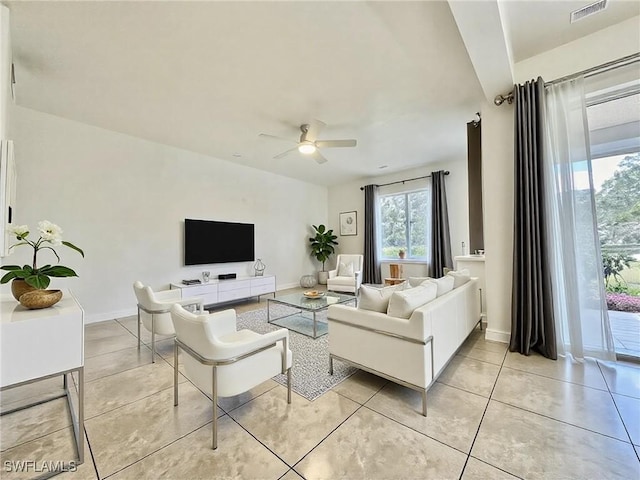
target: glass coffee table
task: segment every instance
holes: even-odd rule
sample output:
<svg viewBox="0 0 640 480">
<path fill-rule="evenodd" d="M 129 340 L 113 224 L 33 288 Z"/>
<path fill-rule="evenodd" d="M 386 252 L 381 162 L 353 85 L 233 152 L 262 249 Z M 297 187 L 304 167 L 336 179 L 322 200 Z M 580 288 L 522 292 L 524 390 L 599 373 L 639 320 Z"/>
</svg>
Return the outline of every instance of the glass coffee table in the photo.
<svg viewBox="0 0 640 480">
<path fill-rule="evenodd" d="M 325 335 L 328 331 L 328 326 L 326 321 L 318 321 L 317 316 L 318 312 L 327 310 L 330 305 L 335 304 L 343 304 L 356 301 L 356 297 L 352 295 L 342 294 L 332 292 L 328 292 L 322 296 L 317 298 L 311 298 L 305 297 L 302 293 L 282 295 L 267 299 L 267 322 L 279 326 L 289 329 L 310 337 L 315 338 Z M 277 304 L 286 306 L 296 310 L 294 313 L 287 314 L 273 319 L 271 309 L 272 304 Z"/>
</svg>

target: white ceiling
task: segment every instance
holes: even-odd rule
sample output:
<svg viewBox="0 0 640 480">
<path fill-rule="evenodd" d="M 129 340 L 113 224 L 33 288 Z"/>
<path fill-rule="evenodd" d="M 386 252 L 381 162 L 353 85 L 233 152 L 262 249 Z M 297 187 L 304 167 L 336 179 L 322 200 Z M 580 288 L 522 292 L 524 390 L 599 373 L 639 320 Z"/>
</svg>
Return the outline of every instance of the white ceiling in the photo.
<svg viewBox="0 0 640 480">
<path fill-rule="evenodd" d="M 466 123 L 472 120 L 485 98 L 449 7 L 446 1 L 408 2 L 4 2 L 10 7 L 12 45 L 16 72 L 18 105 L 322 185 L 329 185 L 405 169 L 432 162 L 466 158 Z M 565 10 L 556 5 L 576 2 L 513 2 L 506 7 L 505 19 L 515 59 L 551 47 L 549 41 L 532 41 L 537 20 Z M 297 153 L 276 160 L 271 157 L 293 146 L 288 143 L 257 137 L 261 132 L 298 140 L 300 125 L 316 118 L 328 124 L 320 139 L 356 138 L 358 147 L 322 151 L 329 161 L 322 166 Z M 569 27 L 549 21 L 559 31 L 544 36 L 560 44 L 573 37 L 559 34 Z M 615 12 L 612 0 L 613 24 L 633 15 Z M 580 27 L 580 37 L 589 29 Z"/>
</svg>

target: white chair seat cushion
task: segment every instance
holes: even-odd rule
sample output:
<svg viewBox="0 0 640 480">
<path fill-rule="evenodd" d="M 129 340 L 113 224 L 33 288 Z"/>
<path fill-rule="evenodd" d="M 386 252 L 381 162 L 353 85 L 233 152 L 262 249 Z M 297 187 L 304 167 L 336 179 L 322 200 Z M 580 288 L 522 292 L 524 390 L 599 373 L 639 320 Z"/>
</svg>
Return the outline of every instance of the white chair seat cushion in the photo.
<svg viewBox="0 0 640 480">
<path fill-rule="evenodd" d="M 439 297 L 450 291 L 454 289 L 454 282 L 455 280 L 453 276 L 447 275 L 437 279 L 431 279 L 426 281 L 425 283 L 431 283 L 436 285 L 437 289 L 437 297 Z"/>
<path fill-rule="evenodd" d="M 354 277 L 352 275 L 351 277 L 345 276 L 338 276 L 331 279 L 330 280 L 330 281 L 332 285 L 338 285 L 353 286 L 355 281 Z"/>
<path fill-rule="evenodd" d="M 415 309 L 431 301 L 436 298 L 438 288 L 436 284 L 428 281 L 417 287 L 399 291 L 393 292 L 390 298 L 387 312 L 388 316 L 409 319 Z"/>
<path fill-rule="evenodd" d="M 397 290 L 397 286 L 388 286 L 383 288 L 379 288 L 363 285 L 359 289 L 358 309 L 386 313 L 388 308 L 390 296 Z"/>
<path fill-rule="evenodd" d="M 353 263 L 340 263 L 339 266 L 337 276 L 340 277 L 354 277 L 355 273 L 354 272 L 354 267 Z"/>
</svg>

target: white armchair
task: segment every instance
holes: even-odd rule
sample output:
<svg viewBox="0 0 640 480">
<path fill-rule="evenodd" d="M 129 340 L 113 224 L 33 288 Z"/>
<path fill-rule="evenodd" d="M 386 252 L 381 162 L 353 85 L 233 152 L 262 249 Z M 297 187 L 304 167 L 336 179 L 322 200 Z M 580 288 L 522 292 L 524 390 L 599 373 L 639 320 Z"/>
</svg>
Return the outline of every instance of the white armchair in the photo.
<svg viewBox="0 0 640 480">
<path fill-rule="evenodd" d="M 217 421 L 216 408 L 218 396 L 227 397 L 243 393 L 281 373 L 287 373 L 287 402 L 291 404 L 291 377 L 292 353 L 289 347 L 289 332 L 284 328 L 262 335 L 249 330 L 236 330 L 236 310 L 230 309 L 209 314 L 196 315 L 187 311 L 179 305 L 175 305 L 170 309 L 176 333 L 174 355 L 174 405 L 178 406 L 178 353 L 180 348 L 187 354 L 182 356 L 185 373 L 188 379 L 204 392 L 211 392 L 213 407 L 212 448 L 217 449 Z"/>
<path fill-rule="evenodd" d="M 136 281 L 133 286 L 138 303 L 138 318 L 137 325 L 138 349 L 140 349 L 141 341 L 141 332 L 140 325 L 142 324 L 151 334 L 152 363 L 155 363 L 155 335 L 174 335 L 175 333 L 171 317 L 170 310 L 171 306 L 177 303 L 184 306 L 194 306 L 202 312 L 203 310 L 203 298 L 195 298 L 181 299 L 181 289 L 159 291 L 155 292 L 148 286 L 145 287 L 140 281 Z"/>
<path fill-rule="evenodd" d="M 339 254 L 336 260 L 336 269 L 332 270 L 328 272 L 327 289 L 331 291 L 346 292 L 357 294 L 362 281 L 363 255 L 351 254 Z"/>
</svg>

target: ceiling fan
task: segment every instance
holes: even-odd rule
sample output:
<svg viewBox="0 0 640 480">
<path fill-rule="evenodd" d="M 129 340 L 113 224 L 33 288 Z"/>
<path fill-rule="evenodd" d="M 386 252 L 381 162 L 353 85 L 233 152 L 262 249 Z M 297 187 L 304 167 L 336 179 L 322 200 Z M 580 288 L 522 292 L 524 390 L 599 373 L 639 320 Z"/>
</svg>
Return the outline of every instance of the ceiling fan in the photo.
<svg viewBox="0 0 640 480">
<path fill-rule="evenodd" d="M 337 140 L 317 140 L 320 131 L 327 125 L 317 119 L 308 124 L 304 124 L 300 126 L 301 134 L 300 139 L 296 146 L 273 157 L 275 159 L 282 158 L 292 152 L 297 151 L 305 155 L 311 156 L 317 163 L 322 164 L 328 161 L 320 152 L 320 149 L 325 148 L 354 147 L 358 144 L 355 139 Z M 272 138 L 291 142 L 291 140 L 277 136 L 261 133 L 260 137 Z"/>
</svg>

